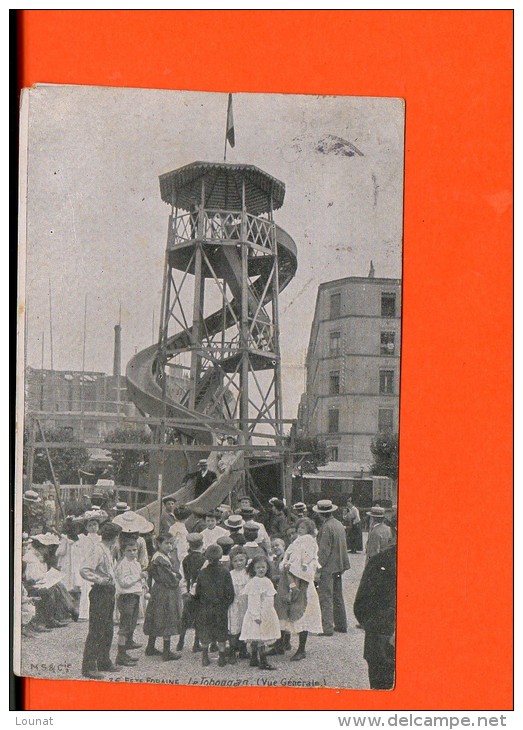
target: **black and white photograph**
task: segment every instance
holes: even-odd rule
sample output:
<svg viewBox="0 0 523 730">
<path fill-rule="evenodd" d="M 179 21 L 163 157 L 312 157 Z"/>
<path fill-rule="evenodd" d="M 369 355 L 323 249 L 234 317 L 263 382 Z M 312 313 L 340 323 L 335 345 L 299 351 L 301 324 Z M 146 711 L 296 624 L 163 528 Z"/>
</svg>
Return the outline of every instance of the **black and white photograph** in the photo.
<svg viewBox="0 0 523 730">
<path fill-rule="evenodd" d="M 393 689 L 395 680 L 398 481 L 405 105 L 397 98 L 174 91 L 42 84 L 23 91 L 21 107 L 16 489 L 14 672 L 25 677 L 194 686 Z"/>
</svg>

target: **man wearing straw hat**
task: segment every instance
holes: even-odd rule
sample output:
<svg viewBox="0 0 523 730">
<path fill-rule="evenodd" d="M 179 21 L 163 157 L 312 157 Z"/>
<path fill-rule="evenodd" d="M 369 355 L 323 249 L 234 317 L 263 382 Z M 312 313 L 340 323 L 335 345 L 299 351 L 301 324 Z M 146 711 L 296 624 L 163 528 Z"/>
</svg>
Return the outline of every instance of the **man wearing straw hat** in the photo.
<svg viewBox="0 0 523 730">
<path fill-rule="evenodd" d="M 329 500 L 320 500 L 312 508 L 314 513 L 318 515 L 321 521 L 321 526 L 317 537 L 319 547 L 318 558 L 321 568 L 318 590 L 322 617 L 323 636 L 333 636 L 334 631 L 342 633 L 347 633 L 347 619 L 342 590 L 342 575 L 350 566 L 347 547 L 345 530 L 341 522 L 332 515 L 339 508 Z"/>
<path fill-rule="evenodd" d="M 374 506 L 366 514 L 373 519 L 373 526 L 369 533 L 366 548 L 366 562 L 384 550 L 391 544 L 392 538 L 392 532 L 390 527 L 384 522 L 385 518 L 385 508 L 378 506 Z"/>
</svg>

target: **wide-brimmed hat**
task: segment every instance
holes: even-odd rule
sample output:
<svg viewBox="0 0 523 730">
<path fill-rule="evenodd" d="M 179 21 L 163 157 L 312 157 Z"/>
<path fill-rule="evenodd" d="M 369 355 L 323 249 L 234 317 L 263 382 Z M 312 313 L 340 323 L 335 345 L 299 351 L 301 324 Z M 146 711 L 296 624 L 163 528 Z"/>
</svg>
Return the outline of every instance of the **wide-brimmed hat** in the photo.
<svg viewBox="0 0 523 730">
<path fill-rule="evenodd" d="M 370 511 L 366 513 L 369 516 L 371 516 L 375 518 L 384 518 L 385 516 L 385 510 L 383 507 L 377 506 L 373 506 Z"/>
<path fill-rule="evenodd" d="M 36 491 L 32 490 L 28 490 L 23 493 L 23 501 L 27 503 L 39 503 L 42 501 L 41 498 Z"/>
<path fill-rule="evenodd" d="M 85 512 L 81 515 L 75 518 L 75 522 L 87 522 L 92 520 L 96 520 L 100 523 L 104 522 L 110 517 L 105 510 L 99 509 L 90 509 Z"/>
<path fill-rule="evenodd" d="M 338 509 L 337 505 L 333 504 L 331 500 L 319 500 L 316 505 L 312 507 L 313 511 L 318 514 L 327 514 L 335 511 Z"/>
<path fill-rule="evenodd" d="M 143 517 L 132 510 L 130 510 L 120 514 L 113 518 L 112 522 L 121 527 L 122 533 L 149 533 L 154 529 L 154 525 Z"/>
<path fill-rule="evenodd" d="M 292 507 L 293 510 L 297 512 L 300 511 L 306 511 L 307 509 L 307 505 L 303 502 L 296 502 Z"/>
<path fill-rule="evenodd" d="M 117 513 L 122 513 L 130 510 L 131 509 L 127 503 L 125 502 L 117 502 L 114 507 L 113 510 Z"/>
<path fill-rule="evenodd" d="M 32 541 L 37 542 L 45 546 L 58 545 L 60 541 L 59 536 L 49 532 L 44 534 L 39 534 L 32 536 Z"/>
<path fill-rule="evenodd" d="M 176 500 L 174 496 L 172 495 L 168 495 L 162 498 L 162 502 L 164 505 L 167 501 L 171 501 L 176 502 Z"/>
<path fill-rule="evenodd" d="M 90 497 L 92 505 L 93 503 L 97 505 L 102 502 L 106 500 L 106 498 L 104 494 L 100 492 L 93 492 Z"/>
<path fill-rule="evenodd" d="M 207 466 L 208 464 L 208 463 L 207 459 L 200 459 L 198 462 L 198 466 Z"/>
<path fill-rule="evenodd" d="M 231 529 L 240 529 L 244 526 L 245 522 L 243 518 L 240 514 L 230 514 L 223 524 L 227 527 Z"/>
</svg>

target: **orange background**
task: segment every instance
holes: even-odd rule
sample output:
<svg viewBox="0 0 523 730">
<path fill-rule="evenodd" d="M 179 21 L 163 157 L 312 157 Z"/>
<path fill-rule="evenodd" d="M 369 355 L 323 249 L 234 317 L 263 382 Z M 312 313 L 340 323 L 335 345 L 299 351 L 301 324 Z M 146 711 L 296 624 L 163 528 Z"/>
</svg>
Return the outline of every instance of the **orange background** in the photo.
<svg viewBox="0 0 523 730">
<path fill-rule="evenodd" d="M 511 709 L 512 697 L 512 11 L 22 11 L 21 85 L 43 82 L 203 90 L 304 93 L 402 97 L 406 99 L 406 151 L 401 409 L 398 635 L 397 685 L 393 692 L 336 690 L 184 688 L 38 680 L 25 680 L 25 709 L 364 709 Z"/>
</svg>

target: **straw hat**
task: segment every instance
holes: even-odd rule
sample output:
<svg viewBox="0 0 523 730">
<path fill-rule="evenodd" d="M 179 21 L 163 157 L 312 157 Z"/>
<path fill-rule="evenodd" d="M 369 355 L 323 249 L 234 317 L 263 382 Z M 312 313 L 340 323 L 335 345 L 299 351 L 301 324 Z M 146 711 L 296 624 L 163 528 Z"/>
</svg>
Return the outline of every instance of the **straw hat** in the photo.
<svg viewBox="0 0 523 730">
<path fill-rule="evenodd" d="M 333 504 L 331 500 L 319 500 L 316 505 L 313 506 L 313 511 L 318 514 L 327 514 L 335 511 L 338 509 L 337 505 Z"/>
<path fill-rule="evenodd" d="M 307 509 L 307 505 L 303 502 L 298 502 L 292 506 L 292 509 L 296 512 L 306 511 Z"/>
<path fill-rule="evenodd" d="M 41 498 L 36 491 L 32 490 L 28 490 L 23 493 L 23 501 L 27 503 L 34 503 L 34 504 L 42 502 Z"/>
<path fill-rule="evenodd" d="M 129 511 L 131 509 L 130 508 L 126 502 L 117 502 L 114 507 L 113 510 L 114 511 L 118 514 Z"/>
<path fill-rule="evenodd" d="M 112 522 L 121 527 L 123 533 L 149 533 L 154 529 L 154 525 L 143 517 L 130 510 L 120 514 L 113 518 Z"/>
<path fill-rule="evenodd" d="M 384 518 L 385 516 L 385 510 L 383 507 L 377 506 L 373 506 L 370 511 L 366 513 L 368 515 L 366 516 L 371 516 L 375 518 Z"/>
<path fill-rule="evenodd" d="M 37 542 L 44 546 L 57 545 L 59 544 L 60 540 L 58 536 L 54 534 L 48 532 L 48 533 L 32 536 L 32 541 Z"/>
<path fill-rule="evenodd" d="M 103 510 L 98 508 L 88 510 L 78 517 L 75 518 L 74 522 L 89 522 L 87 521 L 95 520 L 101 523 L 107 520 L 110 516 Z"/>
<path fill-rule="evenodd" d="M 223 524 L 227 527 L 231 529 L 241 529 L 245 524 L 244 520 L 242 516 L 238 514 L 230 514 Z"/>
</svg>

